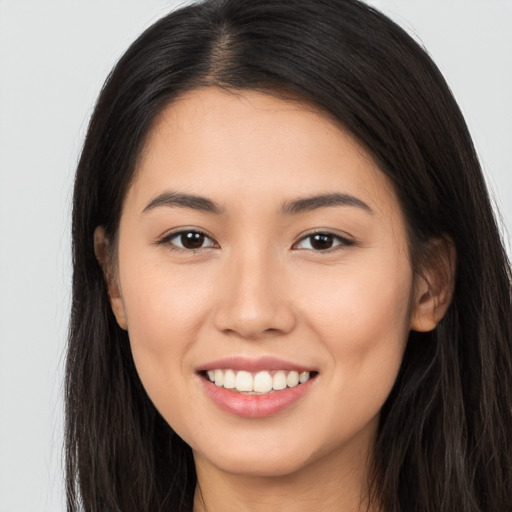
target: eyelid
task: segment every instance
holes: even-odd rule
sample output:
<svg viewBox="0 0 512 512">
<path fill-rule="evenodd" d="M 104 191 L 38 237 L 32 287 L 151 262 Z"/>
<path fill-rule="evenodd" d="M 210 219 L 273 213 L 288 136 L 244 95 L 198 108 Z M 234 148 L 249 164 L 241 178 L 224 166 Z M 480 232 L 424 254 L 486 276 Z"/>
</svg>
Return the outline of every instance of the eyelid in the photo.
<svg viewBox="0 0 512 512">
<path fill-rule="evenodd" d="M 327 253 L 332 252 L 336 250 L 342 250 L 348 247 L 356 245 L 357 243 L 355 239 L 346 233 L 342 233 L 334 231 L 330 229 L 317 228 L 313 230 L 306 233 L 301 234 L 297 241 L 292 245 L 292 249 L 296 248 L 297 245 L 303 241 L 315 235 L 321 234 L 331 236 L 341 242 L 331 248 L 326 249 L 322 250 L 308 249 L 296 249 L 297 250 L 306 250 L 318 253 Z"/>
<path fill-rule="evenodd" d="M 207 249 L 220 247 L 217 241 L 209 234 L 204 230 L 193 226 L 191 227 L 181 227 L 173 229 L 157 239 L 154 244 L 165 246 L 170 250 L 185 253 L 193 253 Z M 171 242 L 172 240 L 185 233 L 199 233 L 212 242 L 212 245 L 193 249 L 182 248 Z"/>
<path fill-rule="evenodd" d="M 196 227 L 183 227 L 175 228 L 159 238 L 155 241 L 155 245 L 163 245 L 176 252 L 192 253 L 212 248 L 220 248 L 218 242 L 208 233 L 204 230 Z M 326 253 L 356 245 L 356 241 L 349 235 L 345 233 L 342 234 L 331 229 L 316 228 L 314 230 L 301 234 L 297 241 L 292 244 L 292 249 L 301 250 L 306 250 L 319 253 Z M 303 241 L 317 234 L 328 235 L 341 242 L 328 249 L 321 249 L 315 250 L 314 248 L 302 249 L 298 249 L 297 245 Z M 182 248 L 170 241 L 186 233 L 199 233 L 209 240 L 211 244 L 206 246 L 193 249 Z"/>
</svg>

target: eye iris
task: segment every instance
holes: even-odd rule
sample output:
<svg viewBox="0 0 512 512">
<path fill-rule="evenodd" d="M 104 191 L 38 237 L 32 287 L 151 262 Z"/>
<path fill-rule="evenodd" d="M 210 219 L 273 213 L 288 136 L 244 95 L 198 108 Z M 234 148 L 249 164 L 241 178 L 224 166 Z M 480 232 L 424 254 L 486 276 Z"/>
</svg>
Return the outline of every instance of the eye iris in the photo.
<svg viewBox="0 0 512 512">
<path fill-rule="evenodd" d="M 317 250 L 325 250 L 331 248 L 333 244 L 333 236 L 328 234 L 316 234 L 311 237 L 310 242 L 312 247 Z"/>
<path fill-rule="evenodd" d="M 181 235 L 181 242 L 183 246 L 188 249 L 197 249 L 202 247 L 204 243 L 205 235 L 201 233 L 195 232 L 188 232 Z"/>
</svg>

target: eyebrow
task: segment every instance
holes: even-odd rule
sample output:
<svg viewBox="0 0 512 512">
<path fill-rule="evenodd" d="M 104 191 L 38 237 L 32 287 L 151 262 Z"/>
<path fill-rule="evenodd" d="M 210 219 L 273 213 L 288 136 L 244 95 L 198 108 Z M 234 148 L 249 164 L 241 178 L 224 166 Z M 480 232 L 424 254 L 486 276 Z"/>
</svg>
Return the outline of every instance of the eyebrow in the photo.
<svg viewBox="0 0 512 512">
<path fill-rule="evenodd" d="M 356 197 L 352 195 L 344 193 L 326 193 L 288 201 L 283 204 L 280 210 L 280 215 L 292 215 L 329 207 L 342 206 L 358 207 L 372 214 L 375 213 L 369 205 Z M 155 208 L 164 206 L 169 207 L 179 207 L 192 209 L 202 211 L 216 215 L 220 215 L 224 212 L 224 208 L 217 203 L 207 198 L 201 196 L 174 192 L 165 192 L 150 201 L 143 211 L 145 213 Z"/>
<path fill-rule="evenodd" d="M 212 200 L 201 196 L 186 194 L 175 192 L 164 192 L 149 202 L 142 212 L 145 213 L 155 208 L 163 206 L 174 207 L 180 207 L 193 209 L 219 215 L 223 212 L 223 208 Z"/>
<path fill-rule="evenodd" d="M 344 193 L 325 193 L 327 194 L 322 194 L 285 202 L 281 209 L 281 214 L 285 215 L 289 215 L 301 213 L 323 208 L 337 206 L 348 206 L 361 208 L 369 213 L 373 214 L 374 212 L 369 205 L 356 197 L 352 195 Z"/>
</svg>

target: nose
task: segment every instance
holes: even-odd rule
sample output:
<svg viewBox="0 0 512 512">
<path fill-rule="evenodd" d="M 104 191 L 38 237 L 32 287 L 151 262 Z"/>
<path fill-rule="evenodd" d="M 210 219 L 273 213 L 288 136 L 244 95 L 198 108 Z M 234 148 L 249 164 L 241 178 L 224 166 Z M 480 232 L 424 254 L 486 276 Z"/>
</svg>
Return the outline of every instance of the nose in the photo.
<svg viewBox="0 0 512 512">
<path fill-rule="evenodd" d="M 285 274 L 277 261 L 259 251 L 249 249 L 245 255 L 234 255 L 230 260 L 226 262 L 218 292 L 217 305 L 214 315 L 214 323 L 216 328 L 226 333 L 235 334 L 246 339 L 259 339 L 286 334 L 292 331 L 296 323 L 291 297 L 291 292 L 285 278 Z"/>
</svg>

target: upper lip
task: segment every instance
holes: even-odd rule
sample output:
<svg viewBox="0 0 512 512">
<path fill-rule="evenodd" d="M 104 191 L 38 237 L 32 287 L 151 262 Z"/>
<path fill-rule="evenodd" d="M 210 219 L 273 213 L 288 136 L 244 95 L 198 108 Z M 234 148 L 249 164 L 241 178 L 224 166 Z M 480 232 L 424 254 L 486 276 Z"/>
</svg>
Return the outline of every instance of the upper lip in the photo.
<svg viewBox="0 0 512 512">
<path fill-rule="evenodd" d="M 267 370 L 279 370 L 305 372 L 311 372 L 315 369 L 300 364 L 283 359 L 269 356 L 254 358 L 249 358 L 241 356 L 233 356 L 209 362 L 198 367 L 197 371 L 201 372 L 218 369 L 230 369 L 240 371 L 257 372 Z"/>
</svg>

